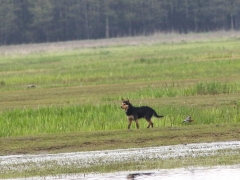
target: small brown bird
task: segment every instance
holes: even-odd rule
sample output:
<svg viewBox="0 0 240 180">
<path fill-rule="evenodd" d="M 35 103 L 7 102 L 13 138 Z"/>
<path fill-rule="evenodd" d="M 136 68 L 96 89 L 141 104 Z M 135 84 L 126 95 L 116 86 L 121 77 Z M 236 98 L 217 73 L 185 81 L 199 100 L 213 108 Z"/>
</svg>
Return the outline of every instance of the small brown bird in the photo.
<svg viewBox="0 0 240 180">
<path fill-rule="evenodd" d="M 190 123 L 195 120 L 191 119 L 191 116 L 189 116 L 184 120 L 183 119 L 182 123 Z"/>
</svg>

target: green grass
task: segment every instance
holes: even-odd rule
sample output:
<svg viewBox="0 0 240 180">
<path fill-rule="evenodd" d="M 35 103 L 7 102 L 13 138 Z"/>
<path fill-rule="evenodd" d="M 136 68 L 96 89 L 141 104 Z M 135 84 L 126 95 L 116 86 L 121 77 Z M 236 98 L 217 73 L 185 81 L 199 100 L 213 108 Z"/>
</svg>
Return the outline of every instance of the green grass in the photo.
<svg viewBox="0 0 240 180">
<path fill-rule="evenodd" d="M 16 109 L 9 111 L 5 111 L 1 113 L 1 117 L 2 121 L 1 126 L 1 137 L 16 136 L 29 135 L 47 133 L 58 133 L 82 131 L 98 131 L 103 130 L 126 129 L 127 125 L 127 120 L 123 111 L 118 105 L 90 105 L 58 107 L 56 106 L 33 108 Z M 153 118 L 154 126 L 157 127 L 173 127 L 182 126 L 181 122 L 190 114 L 195 121 L 193 124 L 215 124 L 236 123 L 240 123 L 240 105 L 234 106 L 204 107 L 200 107 L 181 105 L 183 106 L 175 105 L 167 105 L 162 107 L 153 106 L 159 113 L 166 116 L 162 119 Z M 147 123 L 144 119 L 140 123 L 140 128 L 146 128 Z M 135 128 L 134 122 L 131 128 Z"/>
<path fill-rule="evenodd" d="M 1 127 L 0 136 L 3 137 L 65 132 L 110 130 L 126 128 L 127 122 L 124 112 L 120 108 L 120 101 L 122 97 L 130 99 L 134 105 L 150 105 L 160 114 L 166 116 L 161 120 L 154 119 L 155 127 L 164 127 L 181 126 L 180 122 L 189 115 L 196 120 L 193 124 L 215 124 L 236 123 L 240 122 L 239 108 L 240 104 L 239 100 L 240 86 L 239 80 L 240 76 L 240 55 L 238 39 L 215 39 L 214 41 L 169 43 L 157 43 L 149 45 L 144 44 L 120 46 L 111 46 L 66 50 L 58 52 L 31 53 L 21 54 L 1 55 L 0 60 L 0 123 Z M 141 121 L 140 127 L 145 128 L 147 122 Z M 27 88 L 29 84 L 35 84 L 37 88 Z"/>
<path fill-rule="evenodd" d="M 37 84 L 44 87 L 61 86 L 86 85 L 93 84 L 104 84 L 138 82 L 150 81 L 178 80 L 204 78 L 221 78 L 230 77 L 238 75 L 239 59 L 240 54 L 238 50 L 239 40 L 225 41 L 189 43 L 171 44 L 157 44 L 149 46 L 145 45 L 133 46 L 123 46 L 87 49 L 82 49 L 52 53 L 2 56 L 0 62 L 1 80 L 3 88 L 0 89 L 2 91 L 16 88 L 18 89 L 27 84 Z"/>
<path fill-rule="evenodd" d="M 137 91 L 131 93 L 131 92 L 126 93 L 124 96 L 130 97 L 138 99 L 148 98 L 152 98 L 173 97 L 182 97 L 186 96 L 207 95 L 226 94 L 239 93 L 240 91 L 240 83 L 236 82 L 232 83 L 233 82 L 226 83 L 222 83 L 215 81 L 211 81 L 213 82 L 200 82 L 196 83 L 193 85 L 188 85 L 184 88 L 179 82 L 175 83 L 163 85 L 159 87 L 150 86 L 142 88 Z"/>
</svg>

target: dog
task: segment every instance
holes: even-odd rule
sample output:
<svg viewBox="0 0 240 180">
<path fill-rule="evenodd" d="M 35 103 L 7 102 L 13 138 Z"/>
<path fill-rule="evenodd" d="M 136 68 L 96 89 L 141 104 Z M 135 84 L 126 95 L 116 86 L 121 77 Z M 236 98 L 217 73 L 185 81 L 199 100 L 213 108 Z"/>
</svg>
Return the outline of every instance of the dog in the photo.
<svg viewBox="0 0 240 180">
<path fill-rule="evenodd" d="M 141 118 L 145 118 L 148 122 L 149 123 L 147 127 L 147 128 L 152 127 L 153 129 L 153 122 L 151 120 L 152 116 L 154 116 L 158 118 L 161 118 L 165 116 L 159 115 L 157 114 L 155 110 L 150 107 L 146 106 L 135 107 L 130 103 L 128 99 L 126 100 L 125 101 L 122 97 L 122 103 L 121 108 L 125 110 L 129 123 L 128 121 L 128 129 L 130 129 L 132 121 L 134 120 L 136 124 L 137 129 L 139 129 L 139 124 L 138 120 Z"/>
</svg>

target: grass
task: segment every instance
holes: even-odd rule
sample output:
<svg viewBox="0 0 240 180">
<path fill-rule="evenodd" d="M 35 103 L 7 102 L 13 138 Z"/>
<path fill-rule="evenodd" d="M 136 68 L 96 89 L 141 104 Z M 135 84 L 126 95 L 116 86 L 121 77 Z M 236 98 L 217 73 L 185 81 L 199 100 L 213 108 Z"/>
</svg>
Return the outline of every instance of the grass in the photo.
<svg viewBox="0 0 240 180">
<path fill-rule="evenodd" d="M 1 138 L 0 151 L 0 155 L 22 154 L 31 153 L 29 154 L 47 153 L 56 153 L 80 151 L 88 151 L 110 149 L 114 149 L 146 147 L 192 143 L 239 140 L 240 135 L 240 131 L 238 127 L 239 123 L 228 123 L 226 124 L 184 125 L 176 127 L 165 127 L 149 129 L 144 128 L 140 130 L 135 129 L 129 130 L 125 129 L 117 130 L 100 131 L 88 132 L 75 132 L 31 135 L 14 137 L 5 137 Z"/>
<path fill-rule="evenodd" d="M 119 105 L 111 104 L 99 104 L 97 105 L 85 105 L 59 106 L 39 107 L 34 109 L 30 108 L 18 109 L 7 111 L 1 113 L 1 119 L 3 119 L 1 133 L 1 137 L 30 135 L 46 133 L 58 133 L 82 131 L 96 131 L 103 130 L 126 129 L 127 125 L 127 121 L 124 114 Z M 208 107 L 200 107 L 184 105 L 181 106 L 177 105 L 166 105 L 161 107 L 153 106 L 160 114 L 165 114 L 164 118 L 159 120 L 154 117 L 154 123 L 155 127 L 176 127 L 180 126 L 183 119 L 189 115 L 191 115 L 195 120 L 194 124 L 215 124 L 236 123 L 240 123 L 239 105 L 234 105 L 233 102 L 230 106 Z M 146 128 L 147 122 L 143 119 L 140 123 L 141 128 Z M 133 124 L 133 128 L 135 128 Z"/>
<path fill-rule="evenodd" d="M 175 81 L 187 79 L 212 78 L 219 78 L 232 77 L 238 75 L 238 58 L 240 54 L 237 49 L 238 45 L 238 40 L 235 41 L 195 43 L 165 44 L 132 46 L 111 47 L 88 49 L 81 49 L 64 52 L 37 54 L 33 54 L 13 56 L 2 56 L 0 71 L 2 75 L 1 83 L 4 88 L 0 89 L 2 91 L 17 88 L 22 88 L 28 84 L 36 84 L 41 87 L 84 85 L 126 83 L 132 82 L 158 81 Z"/>
<path fill-rule="evenodd" d="M 1 76 L 0 95 L 0 104 L 1 114 L 0 123 L 2 127 L 0 137 L 50 133 L 84 131 L 107 130 L 121 129 L 125 128 L 124 114 L 119 108 L 121 97 L 128 97 L 137 105 L 146 104 L 152 106 L 161 114 L 165 115 L 164 121 L 155 121 L 156 127 L 165 127 L 178 126 L 182 119 L 189 115 L 198 120 L 195 124 L 222 123 L 239 122 L 239 102 L 237 98 L 240 91 L 240 85 L 238 81 L 239 73 L 239 62 L 238 39 L 197 42 L 188 42 L 157 44 L 148 45 L 142 44 L 135 46 L 111 46 L 79 49 L 56 52 L 35 53 L 2 55 L 0 63 Z M 206 97 L 210 99 L 212 107 L 200 100 Z M 224 96 L 224 102 L 215 101 L 215 97 L 220 98 Z M 36 88 L 27 88 L 29 84 L 35 84 Z M 191 97 L 192 101 L 188 103 L 184 102 Z M 177 103 L 171 104 L 175 99 L 179 99 Z"/>
<path fill-rule="evenodd" d="M 0 47 L 0 155 L 50 152 L 48 153 L 140 147 L 176 144 L 180 143 L 239 140 L 239 132 L 240 116 L 239 112 L 240 104 L 239 98 L 240 88 L 239 80 L 240 76 L 240 61 L 239 40 L 237 35 L 210 38 L 209 34 L 190 34 L 189 36 L 172 35 L 137 38 L 116 39 L 96 41 L 70 42 L 62 43 Z M 127 98 L 136 106 L 145 105 L 151 106 L 160 114 L 165 116 L 162 120 L 153 119 L 155 129 L 145 129 L 147 125 L 145 120 L 140 121 L 140 131 L 136 131 L 133 123 L 131 132 L 126 130 L 127 122 L 124 112 L 120 107 L 122 97 Z M 190 115 L 195 121 L 191 124 L 181 124 L 181 121 Z M 112 169 L 107 165 L 104 169 Z M 55 172 L 48 170 L 50 174 Z M 228 159 L 229 163 L 234 162 Z M 200 36 L 204 37 L 204 41 Z M 34 85 L 33 89 L 30 85 Z"/>
</svg>

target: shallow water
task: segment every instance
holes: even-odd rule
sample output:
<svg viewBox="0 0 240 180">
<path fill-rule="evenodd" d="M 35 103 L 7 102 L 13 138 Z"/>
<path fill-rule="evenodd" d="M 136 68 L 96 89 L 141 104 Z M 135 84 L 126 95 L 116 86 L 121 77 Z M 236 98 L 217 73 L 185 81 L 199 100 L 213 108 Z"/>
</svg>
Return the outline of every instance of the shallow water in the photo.
<svg viewBox="0 0 240 180">
<path fill-rule="evenodd" d="M 84 180 L 114 180 L 112 179 L 121 180 L 147 180 L 145 179 L 152 180 L 207 180 L 239 180 L 240 178 L 240 163 L 239 165 L 229 166 L 218 166 L 209 168 L 197 167 L 199 168 L 194 167 L 185 169 L 181 168 L 182 169 L 157 170 L 151 170 L 143 172 L 121 172 L 117 173 L 95 174 L 90 174 L 84 175 L 84 174 L 62 175 L 58 176 L 46 177 L 42 178 L 43 179 L 48 180 L 52 179 L 59 180 L 79 180 L 77 179 Z M 28 178 L 24 180 L 29 180 L 31 179 L 33 180 L 42 179 L 38 177 L 34 177 L 36 178 Z M 24 179 L 20 179 L 18 180 L 22 180 Z"/>
<path fill-rule="evenodd" d="M 95 151 L 81 152 L 65 153 L 51 154 L 27 155 L 20 155 L 0 156 L 0 167 L 3 168 L 3 166 L 21 164 L 32 162 L 40 163 L 52 161 L 58 162 L 60 164 L 64 163 L 66 166 L 66 162 L 70 163 L 81 162 L 77 164 L 79 165 L 86 166 L 97 163 L 109 163 L 129 160 L 134 161 L 138 161 L 144 159 L 163 159 L 183 157 L 198 157 L 211 155 L 215 155 L 217 151 L 221 150 L 232 149 L 240 149 L 240 141 L 233 141 L 229 142 L 224 142 L 204 143 L 188 144 L 184 144 L 168 146 L 151 147 L 143 148 L 120 149 L 114 150 Z"/>
<path fill-rule="evenodd" d="M 240 141 L 232 141 L 230 142 L 222 142 L 190 144 L 184 144 L 168 146 L 151 147 L 143 148 L 122 149 L 98 151 L 82 152 L 66 153 L 50 154 L 28 155 L 22 155 L 0 156 L 0 168 L 1 172 L 13 171 L 18 172 L 22 172 L 27 171 L 35 166 L 39 169 L 43 168 L 52 163 L 61 166 L 73 165 L 76 167 L 86 167 L 98 164 L 109 164 L 117 162 L 126 161 L 137 162 L 137 161 L 153 159 L 183 158 L 190 157 L 203 157 L 213 155 L 224 155 L 224 153 L 239 153 L 231 150 L 240 149 Z M 127 175 L 132 176 L 132 179 L 162 179 L 175 178 L 180 179 L 181 177 L 186 178 L 198 179 L 199 175 L 203 178 L 204 174 L 212 178 L 213 173 L 217 175 L 223 173 L 218 179 L 223 177 L 225 175 L 229 177 L 233 175 L 238 175 L 240 180 L 240 166 L 232 168 L 220 167 L 212 169 L 190 169 L 153 171 L 126 173 L 104 174 L 90 174 L 85 176 L 81 175 L 73 175 L 69 176 L 63 175 L 55 177 L 51 177 L 50 179 L 80 179 L 78 178 L 91 180 L 94 179 L 126 179 Z M 218 150 L 229 150 L 222 152 Z M 43 178 L 47 180 L 47 177 Z"/>
</svg>

